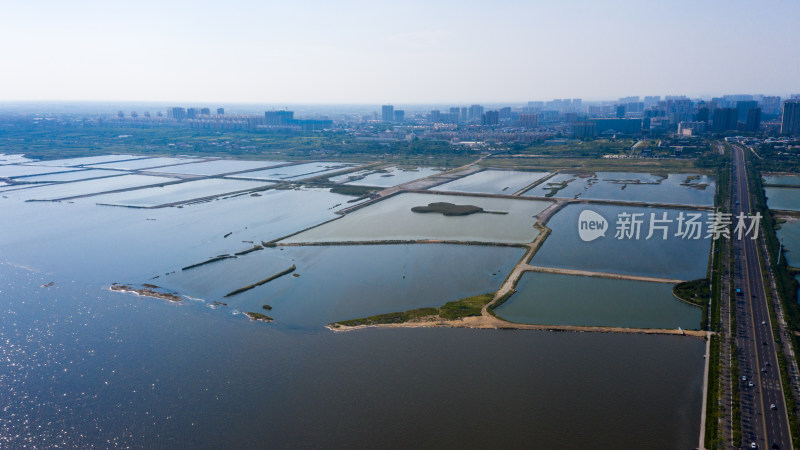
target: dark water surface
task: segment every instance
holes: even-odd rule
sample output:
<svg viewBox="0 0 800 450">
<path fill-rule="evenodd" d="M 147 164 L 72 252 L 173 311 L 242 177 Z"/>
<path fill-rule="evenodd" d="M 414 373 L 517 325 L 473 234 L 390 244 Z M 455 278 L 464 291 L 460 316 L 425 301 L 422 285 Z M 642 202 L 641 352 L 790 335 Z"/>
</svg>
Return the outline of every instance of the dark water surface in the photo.
<svg viewBox="0 0 800 450">
<path fill-rule="evenodd" d="M 258 323 L 195 300 L 178 304 L 108 291 L 111 282 L 142 282 L 158 274 L 160 283 L 167 273 L 209 257 L 250 247 L 243 240 L 273 239 L 333 217 L 334 207 L 350 198 L 321 191 L 282 191 L 258 197 L 241 197 L 179 208 L 148 210 L 95 206 L 89 203 L 26 203 L 0 197 L 0 426 L 0 447 L 40 446 L 272 448 L 379 447 L 691 448 L 696 445 L 699 428 L 704 343 L 694 338 L 659 336 L 441 329 L 366 330 L 337 334 L 320 327 L 328 318 L 326 299 L 358 299 L 341 305 L 348 314 L 376 306 L 359 298 L 388 298 L 395 302 L 376 309 L 427 303 L 429 299 L 477 291 L 493 285 L 518 258 L 517 249 L 501 249 L 398 246 L 382 257 L 369 254 L 377 249 L 301 251 L 283 257 L 306 265 L 296 282 L 317 283 L 323 295 L 311 300 L 303 289 L 281 298 L 314 307 L 309 320 L 276 302 L 276 323 Z M 396 278 L 399 271 L 427 286 L 424 291 L 402 290 L 378 297 L 377 273 Z M 471 279 L 458 286 L 436 286 L 419 267 L 457 280 L 456 271 Z M 207 273 L 209 290 L 224 271 Z M 346 295 L 337 278 L 354 284 Z M 298 328 L 284 325 L 292 316 L 298 320 Z M 400 289 L 396 279 L 384 289 Z M 361 265 L 348 255 L 359 254 Z"/>
</svg>

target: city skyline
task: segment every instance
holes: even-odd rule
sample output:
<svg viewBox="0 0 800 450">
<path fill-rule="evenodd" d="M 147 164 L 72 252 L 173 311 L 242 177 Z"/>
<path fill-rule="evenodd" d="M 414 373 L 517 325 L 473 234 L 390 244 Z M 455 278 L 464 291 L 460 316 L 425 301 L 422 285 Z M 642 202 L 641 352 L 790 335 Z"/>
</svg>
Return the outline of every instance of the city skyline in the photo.
<svg viewBox="0 0 800 450">
<path fill-rule="evenodd" d="M 7 43 L 4 56 L 7 70 L 0 74 L 0 102 L 39 101 L 152 101 L 214 103 L 339 104 L 493 103 L 580 97 L 587 101 L 613 99 L 631 94 L 709 97 L 732 93 L 755 93 L 785 96 L 799 91 L 800 63 L 791 57 L 800 32 L 791 21 L 800 11 L 797 2 L 774 0 L 753 6 L 752 2 L 729 2 L 646 4 L 630 1 L 605 2 L 601 6 L 590 2 L 506 1 L 487 6 L 476 2 L 409 2 L 398 6 L 355 2 L 333 5 L 315 1 L 302 5 L 198 2 L 165 4 L 147 1 L 128 6 L 86 1 L 61 5 L 34 1 L 7 6 L 0 21 L 0 39 Z"/>
</svg>

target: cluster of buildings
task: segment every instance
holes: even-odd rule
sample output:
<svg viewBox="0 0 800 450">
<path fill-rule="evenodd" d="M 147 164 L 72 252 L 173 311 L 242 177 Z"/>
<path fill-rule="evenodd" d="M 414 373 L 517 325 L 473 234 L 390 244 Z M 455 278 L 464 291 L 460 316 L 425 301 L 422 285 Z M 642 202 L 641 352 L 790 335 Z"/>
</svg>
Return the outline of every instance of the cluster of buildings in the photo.
<svg viewBox="0 0 800 450">
<path fill-rule="evenodd" d="M 477 104 L 425 110 L 411 107 L 400 109 L 390 104 L 382 105 L 380 111 L 369 114 L 331 112 L 334 117 L 318 116 L 299 118 L 291 110 L 274 110 L 259 114 L 227 114 L 223 108 L 191 107 L 171 107 L 152 116 L 147 111 L 142 115 L 133 112 L 126 116 L 121 110 L 116 121 L 129 126 L 174 126 L 213 130 L 242 130 L 254 132 L 274 130 L 305 131 L 337 130 L 360 139 L 383 142 L 418 139 L 448 140 L 453 143 L 476 142 L 529 142 L 569 138 L 587 139 L 609 136 L 660 136 L 664 135 L 695 136 L 710 133 L 722 134 L 731 132 L 769 136 L 800 136 L 800 94 L 785 99 L 775 96 L 727 95 L 710 99 L 691 99 L 685 96 L 631 96 L 604 102 L 586 102 L 579 98 L 532 101 L 514 106 L 486 105 Z"/>
<path fill-rule="evenodd" d="M 694 100 L 684 96 L 647 96 L 642 99 L 637 96 L 624 97 L 615 102 L 586 103 L 579 99 L 556 99 L 547 102 L 532 101 L 523 106 L 489 109 L 477 104 L 451 107 L 447 110 L 434 109 L 427 113 L 408 114 L 392 105 L 382 105 L 380 121 L 396 127 L 415 125 L 441 129 L 454 124 L 459 128 L 482 127 L 500 128 L 513 133 L 529 130 L 555 130 L 563 135 L 582 138 L 610 135 L 656 135 L 675 132 L 685 137 L 709 133 L 733 132 L 799 135 L 800 94 L 784 101 L 776 96 L 727 95 L 709 100 Z"/>
</svg>

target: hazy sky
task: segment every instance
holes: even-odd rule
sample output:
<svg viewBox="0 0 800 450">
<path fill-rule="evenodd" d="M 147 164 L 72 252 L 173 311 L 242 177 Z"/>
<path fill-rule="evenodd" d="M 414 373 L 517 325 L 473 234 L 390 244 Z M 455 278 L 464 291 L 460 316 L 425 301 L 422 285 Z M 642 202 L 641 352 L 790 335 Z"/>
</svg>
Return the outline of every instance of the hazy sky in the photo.
<svg viewBox="0 0 800 450">
<path fill-rule="evenodd" d="M 408 103 L 522 101 L 569 97 L 605 99 L 628 95 L 716 95 L 728 93 L 800 93 L 800 0 L 556 1 L 459 0 L 331 1 L 160 0 L 116 1 L 3 0 L 0 15 L 0 101 L 37 100 L 78 100 L 289 103 Z"/>
</svg>

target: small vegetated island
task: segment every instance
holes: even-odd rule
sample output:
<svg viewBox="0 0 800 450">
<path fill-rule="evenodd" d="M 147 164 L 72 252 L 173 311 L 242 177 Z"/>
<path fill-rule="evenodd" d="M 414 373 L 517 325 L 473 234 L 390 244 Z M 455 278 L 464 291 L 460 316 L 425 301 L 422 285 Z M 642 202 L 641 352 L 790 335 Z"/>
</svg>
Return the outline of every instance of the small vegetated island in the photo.
<svg viewBox="0 0 800 450">
<path fill-rule="evenodd" d="M 445 216 L 464 216 L 478 213 L 501 214 L 508 214 L 507 212 L 491 211 L 486 211 L 480 207 L 472 205 L 458 205 L 447 202 L 433 202 L 435 203 L 430 203 L 426 206 L 416 206 L 411 208 L 411 212 L 422 213 L 439 213 Z"/>
</svg>

